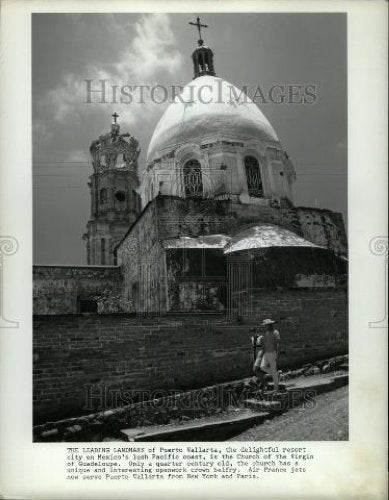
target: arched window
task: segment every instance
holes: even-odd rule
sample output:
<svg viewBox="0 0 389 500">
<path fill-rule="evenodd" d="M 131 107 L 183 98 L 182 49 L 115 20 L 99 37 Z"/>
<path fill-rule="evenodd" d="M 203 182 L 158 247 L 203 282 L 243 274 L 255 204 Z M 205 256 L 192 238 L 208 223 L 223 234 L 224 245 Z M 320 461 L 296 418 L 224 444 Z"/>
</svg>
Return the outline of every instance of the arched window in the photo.
<svg viewBox="0 0 389 500">
<path fill-rule="evenodd" d="M 263 197 L 263 189 L 260 169 L 258 161 L 255 157 L 251 156 L 246 156 L 244 160 L 245 164 L 246 176 L 247 180 L 248 190 L 249 196 L 259 198 Z"/>
<path fill-rule="evenodd" d="M 184 181 L 185 193 L 186 197 L 202 197 L 203 193 L 203 187 L 201 170 L 201 166 L 198 160 L 193 159 L 186 162 L 183 169 L 184 175 Z"/>
<path fill-rule="evenodd" d="M 100 190 L 100 193 L 99 198 L 100 204 L 104 204 L 107 203 L 107 189 L 104 188 Z"/>
<path fill-rule="evenodd" d="M 116 162 L 116 167 L 119 168 L 124 168 L 126 167 L 126 163 L 124 154 L 118 154 Z"/>
</svg>

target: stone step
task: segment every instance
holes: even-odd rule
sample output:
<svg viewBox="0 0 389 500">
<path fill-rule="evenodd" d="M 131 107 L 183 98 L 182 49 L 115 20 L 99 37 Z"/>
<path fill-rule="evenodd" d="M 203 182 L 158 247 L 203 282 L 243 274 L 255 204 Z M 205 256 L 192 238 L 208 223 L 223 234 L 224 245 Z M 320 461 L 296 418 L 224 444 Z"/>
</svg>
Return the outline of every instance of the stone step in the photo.
<svg viewBox="0 0 389 500">
<path fill-rule="evenodd" d="M 329 378 L 317 379 L 313 381 L 308 378 L 295 385 L 294 387 L 287 388 L 287 392 L 291 401 L 295 402 L 304 398 L 308 392 L 311 396 L 330 391 L 348 384 L 348 373 L 330 377 Z"/>
<path fill-rule="evenodd" d="M 283 406 L 281 401 L 272 401 L 257 399 L 252 398 L 244 401 L 244 406 L 251 409 L 255 411 L 259 411 L 276 412 L 281 410 Z"/>
<path fill-rule="evenodd" d="M 330 388 L 333 383 L 333 377 L 327 378 L 311 380 L 309 377 L 294 386 L 287 389 L 287 392 L 299 391 L 304 390 L 316 390 L 320 392 Z"/>
<path fill-rule="evenodd" d="M 152 441 L 219 441 L 223 441 L 255 425 L 259 425 L 265 420 L 273 417 L 270 413 L 266 412 L 253 413 L 247 410 L 242 410 L 240 414 L 232 417 L 227 417 L 212 421 L 190 422 L 180 425 L 153 426 L 139 429 L 122 429 L 121 433 L 125 440 L 133 442 Z"/>
<path fill-rule="evenodd" d="M 282 409 L 285 409 L 297 406 L 308 396 L 311 398 L 319 394 L 333 390 L 348 384 L 348 373 L 327 378 L 311 380 L 308 378 L 300 382 L 287 387 L 285 392 L 280 392 L 276 393 L 269 391 L 263 391 L 259 398 L 264 402 L 270 403 L 279 401 Z"/>
<path fill-rule="evenodd" d="M 332 376 L 332 380 L 335 385 L 336 388 L 341 387 L 348 384 L 349 380 L 349 374 L 347 373 L 343 374 L 337 375 L 333 377 Z"/>
<path fill-rule="evenodd" d="M 287 386 L 287 385 L 283 383 L 279 383 L 278 386 L 279 390 L 282 391 L 286 390 Z M 273 382 L 269 382 L 268 384 L 267 382 L 267 386 L 268 388 L 273 390 L 274 389 L 274 385 Z"/>
<path fill-rule="evenodd" d="M 242 410 L 236 415 L 210 420 L 192 421 L 177 425 L 152 426 L 134 429 L 122 429 L 121 433 L 124 439 L 131 442 L 164 441 L 223 441 L 255 425 L 259 425 L 272 418 L 278 413 L 300 404 L 309 392 L 313 391 L 318 394 L 336 389 L 348 383 L 348 374 L 342 374 L 333 377 L 311 381 L 307 379 L 293 387 L 287 387 L 286 392 L 276 393 L 268 391 L 261 397 L 274 398 L 273 400 L 252 398 L 245 401 L 244 405 L 248 410 Z M 274 400 L 280 398 L 279 402 Z"/>
<path fill-rule="evenodd" d="M 269 391 L 264 391 L 259 399 L 261 399 L 267 401 L 284 401 L 282 400 L 288 399 L 288 392 L 286 391 L 279 392 Z"/>
</svg>

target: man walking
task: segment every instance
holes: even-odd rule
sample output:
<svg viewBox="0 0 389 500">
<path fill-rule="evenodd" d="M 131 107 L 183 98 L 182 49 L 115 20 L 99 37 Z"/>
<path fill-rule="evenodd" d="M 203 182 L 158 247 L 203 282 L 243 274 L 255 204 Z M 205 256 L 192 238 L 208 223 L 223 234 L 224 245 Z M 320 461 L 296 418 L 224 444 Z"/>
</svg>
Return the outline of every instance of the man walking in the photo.
<svg viewBox="0 0 389 500">
<path fill-rule="evenodd" d="M 257 329 L 254 327 L 249 330 L 255 334 L 251 338 L 253 349 L 253 371 L 256 378 L 256 382 L 258 389 L 265 389 L 266 383 L 265 378 L 266 372 L 262 371 L 260 367 L 263 355 L 264 341 L 264 337 L 256 333 Z"/>
<path fill-rule="evenodd" d="M 279 331 L 274 328 L 275 321 L 271 319 L 265 319 L 261 325 L 266 327 L 265 335 L 254 338 L 255 345 L 260 348 L 254 364 L 254 372 L 262 382 L 264 378 L 263 372 L 270 374 L 273 378 L 274 390 L 278 392 L 278 383 L 277 360 L 279 356 L 280 348 L 280 336 Z"/>
</svg>

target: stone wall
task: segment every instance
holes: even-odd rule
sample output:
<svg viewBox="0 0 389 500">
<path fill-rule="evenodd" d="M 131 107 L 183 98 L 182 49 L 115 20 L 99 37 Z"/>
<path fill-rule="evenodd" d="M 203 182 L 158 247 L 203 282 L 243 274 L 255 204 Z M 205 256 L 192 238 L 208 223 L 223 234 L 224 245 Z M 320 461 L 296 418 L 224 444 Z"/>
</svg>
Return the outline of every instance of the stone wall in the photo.
<svg viewBox="0 0 389 500">
<path fill-rule="evenodd" d="M 80 312 L 81 301 L 96 302 L 96 306 L 99 313 L 121 312 L 122 284 L 122 277 L 120 268 L 116 267 L 72 266 L 33 266 L 33 308 L 34 314 L 76 314 Z"/>
<path fill-rule="evenodd" d="M 308 208 L 297 208 L 297 211 L 302 236 L 319 245 L 333 249 L 337 254 L 347 254 L 347 238 L 342 215 L 329 210 Z"/>
<path fill-rule="evenodd" d="M 113 402 L 102 397 L 107 391 L 118 388 L 131 390 L 170 389 L 184 390 L 245 377 L 251 375 L 252 355 L 249 329 L 265 317 L 271 316 L 278 319 L 283 343 L 280 368 L 297 366 L 302 363 L 346 353 L 348 348 L 347 297 L 344 290 L 311 290 L 256 291 L 253 295 L 250 316 L 233 318 L 217 315 L 166 315 L 156 320 L 125 315 L 79 315 L 35 316 L 34 321 L 34 405 L 35 423 L 110 408 Z M 86 406 L 86 394 L 95 395 L 94 402 L 99 401 L 100 407 Z"/>
<path fill-rule="evenodd" d="M 132 227 L 117 250 L 118 260 L 122 270 L 124 282 L 124 303 L 126 312 L 158 313 L 166 309 L 166 284 L 161 277 L 166 276 L 165 265 L 165 256 L 159 238 L 159 226 L 156 214 L 156 207 L 154 203 L 150 203 Z"/>
<path fill-rule="evenodd" d="M 227 273 L 226 258 L 221 249 L 200 248 L 182 249 L 166 249 L 167 286 L 169 311 L 215 311 L 222 311 L 226 310 L 227 282 Z"/>
<path fill-rule="evenodd" d="M 231 236 L 254 224 L 269 224 L 278 225 L 290 230 L 314 243 L 331 249 L 340 254 L 347 255 L 347 240 L 342 214 L 323 209 L 298 207 L 300 208 L 277 208 L 269 206 L 238 204 L 227 200 L 201 199 L 188 199 L 169 196 L 158 196 L 152 203 L 156 208 L 159 228 L 158 233 L 160 239 L 173 238 L 185 235 L 195 237 L 204 234 L 225 234 Z"/>
<path fill-rule="evenodd" d="M 124 277 L 126 312 L 155 312 L 196 310 L 201 311 L 206 308 L 218 311 L 225 309 L 225 296 L 229 287 L 227 277 L 217 283 L 213 276 L 202 279 L 184 279 L 173 270 L 172 250 L 165 252 L 161 244 L 162 240 L 178 238 L 183 236 L 195 238 L 202 235 L 219 234 L 232 236 L 255 224 L 269 224 L 278 225 L 290 230 L 317 244 L 343 255 L 347 253 L 347 242 L 341 215 L 328 210 L 304 208 L 276 208 L 268 206 L 244 205 L 225 200 L 189 198 L 182 198 L 171 196 L 157 196 L 146 208 L 118 247 L 118 254 Z M 328 267 L 318 264 L 324 259 L 317 255 L 311 260 L 313 264 L 311 272 L 291 268 L 287 249 L 283 248 L 279 250 L 285 253 L 285 257 L 278 258 L 272 269 L 283 275 L 290 275 L 289 283 L 272 283 L 271 275 L 264 286 L 281 286 L 292 285 L 308 287 L 326 287 L 335 285 L 332 272 L 328 272 Z"/>
<path fill-rule="evenodd" d="M 247 280 L 247 286 L 269 290 L 279 288 L 314 288 L 319 287 L 324 288 L 335 287 L 344 282 L 347 271 L 347 264 L 344 260 L 337 257 L 333 253 L 321 248 L 299 247 L 272 247 L 260 249 L 251 249 L 235 252 L 228 255 L 229 276 L 236 270 L 235 274 L 239 276 L 239 282 L 242 286 Z M 230 283 L 230 289 L 234 287 L 234 283 Z"/>
<path fill-rule="evenodd" d="M 205 234 L 230 234 L 238 229 L 236 218 L 231 211 L 231 205 L 228 201 L 224 201 L 212 199 L 188 198 L 181 198 L 169 196 L 159 196 L 152 201 L 155 206 L 158 219 L 159 230 L 158 234 L 160 239 L 176 238 L 182 236 L 196 237 Z"/>
</svg>

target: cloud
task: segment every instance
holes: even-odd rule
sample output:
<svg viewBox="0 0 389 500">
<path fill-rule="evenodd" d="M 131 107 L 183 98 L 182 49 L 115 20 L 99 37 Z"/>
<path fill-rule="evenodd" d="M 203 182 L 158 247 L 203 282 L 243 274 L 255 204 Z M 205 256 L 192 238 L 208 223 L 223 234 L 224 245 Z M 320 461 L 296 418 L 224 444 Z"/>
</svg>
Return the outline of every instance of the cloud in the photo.
<svg viewBox="0 0 389 500">
<path fill-rule="evenodd" d="M 73 151 L 69 151 L 66 160 L 67 162 L 76 163 L 89 163 L 90 161 L 90 157 L 87 153 L 87 150 L 71 150 Z"/>
<path fill-rule="evenodd" d="M 85 104 L 87 95 L 85 79 L 93 79 L 93 87 L 99 84 L 99 80 L 107 80 L 108 95 L 107 101 L 111 100 L 111 85 L 153 85 L 159 77 L 164 78 L 176 74 L 182 64 L 182 57 L 175 44 L 175 38 L 171 29 L 169 16 L 165 14 L 148 14 L 143 16 L 134 24 L 122 22 L 118 16 L 107 15 L 99 41 L 108 39 L 113 32 L 126 40 L 131 29 L 135 31 L 135 35 L 128 48 L 120 52 L 117 59 L 103 66 L 95 64 L 87 64 L 83 75 L 71 73 L 65 74 L 57 86 L 49 90 L 37 104 L 34 123 L 35 143 L 38 148 L 42 141 L 50 141 L 53 136 L 51 131 L 53 126 L 80 126 L 81 120 L 92 117 L 96 119 L 101 116 L 106 117 L 108 112 L 112 111 L 112 103 L 102 104 Z M 126 112 L 121 114 L 120 122 L 124 125 L 134 125 L 139 119 L 148 120 L 161 111 L 161 106 L 145 99 L 145 103 L 133 103 L 126 107 Z M 113 56 L 117 55 L 113 49 Z"/>
<path fill-rule="evenodd" d="M 85 83 L 81 81 L 74 74 L 69 74 L 63 78 L 61 85 L 49 91 L 48 92 L 43 100 L 39 103 L 41 108 L 45 110 L 47 115 L 59 123 L 64 123 L 70 115 L 76 116 L 79 114 L 80 96 L 85 94 Z"/>
<path fill-rule="evenodd" d="M 36 118 L 35 120 L 34 118 L 33 129 L 33 133 L 35 140 L 40 142 L 41 143 L 45 143 L 50 142 L 53 136 L 53 132 L 49 127 L 46 121 L 40 118 Z"/>
<path fill-rule="evenodd" d="M 140 22 L 137 22 L 135 27 L 137 35 L 133 40 L 131 53 L 124 60 L 124 67 L 117 65 L 118 71 L 123 71 L 130 75 L 133 67 L 136 68 L 137 75 L 141 80 L 145 80 L 162 71 L 172 74 L 179 68 L 182 62 L 181 54 L 174 48 L 175 38 L 169 23 L 169 17 L 165 14 L 155 14 L 148 16 L 143 16 Z"/>
</svg>

